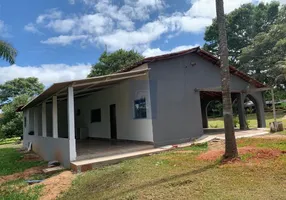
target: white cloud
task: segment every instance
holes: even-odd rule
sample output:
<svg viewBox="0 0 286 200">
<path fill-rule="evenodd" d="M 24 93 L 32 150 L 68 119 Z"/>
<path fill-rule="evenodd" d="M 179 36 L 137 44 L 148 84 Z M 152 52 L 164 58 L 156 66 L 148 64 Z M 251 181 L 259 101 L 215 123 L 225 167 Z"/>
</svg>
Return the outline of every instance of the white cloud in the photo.
<svg viewBox="0 0 286 200">
<path fill-rule="evenodd" d="M 88 37 L 85 35 L 71 35 L 73 36 L 65 35 L 59 35 L 61 36 L 53 37 L 49 38 L 46 40 L 41 41 L 41 43 L 45 44 L 49 44 L 50 45 L 55 44 L 65 46 L 70 44 L 75 41 L 80 40 L 86 39 Z"/>
<path fill-rule="evenodd" d="M 9 37 L 10 35 L 8 31 L 8 26 L 3 22 L 5 21 L 0 20 L 0 36 L 5 37 Z"/>
<path fill-rule="evenodd" d="M 36 23 L 40 24 L 46 22 L 44 21 L 49 20 L 60 19 L 62 16 L 62 12 L 55 8 L 47 10 L 45 14 L 39 15 L 36 20 Z"/>
<path fill-rule="evenodd" d="M 107 45 L 108 49 L 109 50 L 113 51 L 120 48 L 127 49 L 135 49 L 140 50 L 139 48 L 147 45 L 151 42 L 159 38 L 162 34 L 168 30 L 166 26 L 160 22 L 158 21 L 154 21 L 156 22 L 151 22 L 146 24 L 136 31 L 132 31 L 118 30 L 112 34 L 100 36 L 98 37 L 97 41 L 102 44 Z"/>
<path fill-rule="evenodd" d="M 0 84 L 1 84 L 9 80 L 11 80 L 15 78 L 24 78 L 31 77 L 31 76 L 39 78 L 40 82 L 41 82 L 46 86 L 48 86 L 55 82 L 68 81 L 70 80 L 86 78 L 86 77 L 90 71 L 92 65 L 88 64 L 78 64 L 74 65 L 58 64 L 42 64 L 44 65 L 36 66 L 19 66 L 15 65 L 4 67 L 0 67 Z"/>
<path fill-rule="evenodd" d="M 87 33 L 93 35 L 108 33 L 109 31 L 113 29 L 113 24 L 111 19 L 100 14 L 92 14 L 88 15 L 85 15 L 81 17 L 78 21 L 77 27 L 75 28 L 74 33 L 80 34 Z"/>
<path fill-rule="evenodd" d="M 72 19 L 68 19 L 62 20 L 57 19 L 57 20 L 52 21 L 47 24 L 47 27 L 51 28 L 56 32 L 62 33 L 66 33 L 70 31 L 74 28 L 76 21 Z"/>
<path fill-rule="evenodd" d="M 71 5 L 74 5 L 75 4 L 75 0 L 68 0 Z"/>
<path fill-rule="evenodd" d="M 170 50 L 162 50 L 159 48 L 149 48 L 145 50 L 142 54 L 144 57 L 150 57 L 160 55 L 176 52 L 184 50 L 189 49 L 200 46 L 201 45 L 195 44 L 197 45 L 185 45 L 176 47 Z"/>
<path fill-rule="evenodd" d="M 24 29 L 25 31 L 38 34 L 42 34 L 35 26 L 33 23 L 30 23 L 26 25 L 25 24 Z"/>
<path fill-rule="evenodd" d="M 45 44 L 63 45 L 63 46 L 71 44 L 76 41 L 82 41 L 86 44 L 90 44 L 103 46 L 107 45 L 109 50 L 112 51 L 122 48 L 127 49 L 135 49 L 141 52 L 150 47 L 152 43 L 165 35 L 169 40 L 172 36 L 176 36 L 183 32 L 190 33 L 202 33 L 206 26 L 210 25 L 216 14 L 214 0 L 190 0 L 189 9 L 185 12 L 176 12 L 167 14 L 162 11 L 167 7 L 164 0 L 124 0 L 121 6 L 117 1 L 107 0 L 69 0 L 71 4 L 81 2 L 89 6 L 89 13 L 81 14 L 72 14 L 66 17 L 62 12 L 57 9 L 52 9 L 47 11 L 36 19 L 37 25 L 42 28 L 49 28 L 60 35 L 49 38 L 41 42 Z M 225 12 L 228 13 L 239 7 L 241 4 L 254 2 L 254 0 L 225 0 Z M 257 0 L 260 2 L 269 0 Z M 153 19 L 149 19 L 152 14 Z M 281 0 L 281 2 L 285 2 L 286 0 Z"/>
</svg>

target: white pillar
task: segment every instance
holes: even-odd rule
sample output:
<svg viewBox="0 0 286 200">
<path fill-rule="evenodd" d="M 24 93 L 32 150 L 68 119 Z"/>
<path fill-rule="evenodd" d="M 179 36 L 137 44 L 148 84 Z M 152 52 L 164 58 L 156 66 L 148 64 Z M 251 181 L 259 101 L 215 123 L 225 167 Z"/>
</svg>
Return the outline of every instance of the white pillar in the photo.
<svg viewBox="0 0 286 200">
<path fill-rule="evenodd" d="M 30 108 L 27 109 L 26 122 L 26 134 L 27 136 L 30 130 Z"/>
<path fill-rule="evenodd" d="M 70 161 L 74 161 L 76 158 L 76 145 L 75 134 L 74 109 L 74 94 L 73 87 L 69 86 L 71 87 L 68 87 L 68 97 L 67 101 L 68 119 L 68 127 L 69 139 L 70 157 Z"/>
<path fill-rule="evenodd" d="M 58 138 L 58 115 L 57 100 L 57 96 L 53 96 L 53 105 L 52 103 L 53 107 L 52 113 L 53 115 L 53 138 Z"/>
<path fill-rule="evenodd" d="M 42 104 L 42 135 L 43 137 L 47 137 L 47 128 L 46 113 L 46 104 L 45 100 Z"/>
<path fill-rule="evenodd" d="M 34 135 L 37 136 L 39 135 L 38 131 L 39 133 L 38 126 L 38 111 L 37 107 L 34 107 Z"/>
</svg>

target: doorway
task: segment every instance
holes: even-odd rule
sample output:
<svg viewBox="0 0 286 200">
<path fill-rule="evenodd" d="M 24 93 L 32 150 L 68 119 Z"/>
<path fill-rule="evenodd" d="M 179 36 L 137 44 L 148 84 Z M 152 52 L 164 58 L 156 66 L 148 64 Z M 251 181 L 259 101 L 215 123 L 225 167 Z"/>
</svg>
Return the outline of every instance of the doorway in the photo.
<svg viewBox="0 0 286 200">
<path fill-rule="evenodd" d="M 117 140 L 117 132 L 116 117 L 116 106 L 115 104 L 111 104 L 109 107 L 110 113 L 110 131 L 111 139 L 113 140 Z"/>
</svg>

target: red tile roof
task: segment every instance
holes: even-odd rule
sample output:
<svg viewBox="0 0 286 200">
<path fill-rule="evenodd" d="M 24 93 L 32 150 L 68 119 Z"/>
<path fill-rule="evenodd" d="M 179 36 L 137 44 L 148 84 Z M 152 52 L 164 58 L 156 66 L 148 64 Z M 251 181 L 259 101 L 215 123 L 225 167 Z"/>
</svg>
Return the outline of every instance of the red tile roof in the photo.
<svg viewBox="0 0 286 200">
<path fill-rule="evenodd" d="M 194 53 L 210 61 L 214 64 L 220 67 L 219 60 L 219 59 L 210 53 L 201 49 L 199 48 L 201 47 L 196 47 L 194 48 L 185 50 L 177 52 L 161 55 L 152 57 L 148 57 L 138 62 L 131 66 L 125 68 L 119 71 L 118 72 L 118 73 L 122 72 L 126 72 L 131 70 L 141 65 L 146 63 L 150 63 L 162 60 L 170 59 L 176 57 L 182 56 L 190 53 Z M 258 88 L 267 87 L 267 86 L 251 77 L 248 75 L 238 70 L 233 66 L 230 66 L 230 73 L 236 76 L 237 76 L 245 81 L 250 83 L 254 85 Z"/>
</svg>

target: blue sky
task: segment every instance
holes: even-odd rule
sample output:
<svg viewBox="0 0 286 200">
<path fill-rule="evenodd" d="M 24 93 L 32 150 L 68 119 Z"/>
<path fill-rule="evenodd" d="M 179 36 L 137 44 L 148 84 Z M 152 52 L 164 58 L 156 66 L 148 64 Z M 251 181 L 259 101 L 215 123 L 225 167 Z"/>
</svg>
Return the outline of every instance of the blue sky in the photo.
<svg viewBox="0 0 286 200">
<path fill-rule="evenodd" d="M 215 14 L 215 0 L 19 0 L 0 0 L 0 38 L 10 42 L 19 52 L 15 65 L 11 66 L 4 61 L 0 61 L 0 83 L 19 77 L 36 76 L 47 86 L 54 82 L 86 77 L 92 64 L 96 62 L 98 58 L 105 48 L 111 52 L 120 48 L 136 50 L 145 56 L 152 56 L 185 49 L 204 44 L 203 38 L 205 27 L 210 24 Z M 225 0 L 225 12 L 230 12 L 244 3 L 257 2 L 269 2 L 269 0 Z M 286 0 L 281 0 L 283 4 Z"/>
</svg>

